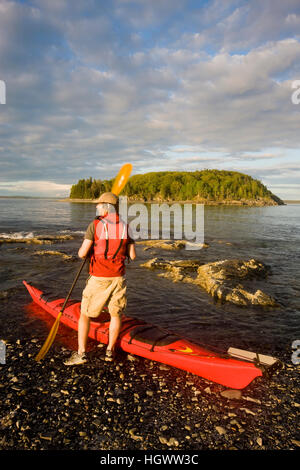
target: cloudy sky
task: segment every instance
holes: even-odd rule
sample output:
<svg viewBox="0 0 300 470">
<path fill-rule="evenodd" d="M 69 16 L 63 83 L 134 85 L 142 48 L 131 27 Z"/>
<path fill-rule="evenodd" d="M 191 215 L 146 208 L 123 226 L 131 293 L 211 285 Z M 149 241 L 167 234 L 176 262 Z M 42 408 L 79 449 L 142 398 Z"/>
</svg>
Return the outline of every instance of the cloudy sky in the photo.
<svg viewBox="0 0 300 470">
<path fill-rule="evenodd" d="M 285 199 L 300 199 L 300 104 L 292 103 L 292 94 L 300 102 L 300 84 L 294 89 L 296 79 L 300 82 L 300 0 L 72 0 L 0 0 L 0 86 L 0 195 L 21 195 L 68 196 L 70 185 L 82 178 L 110 178 L 115 176 L 122 164 L 128 162 L 133 164 L 133 173 L 163 170 L 195 170 L 211 168 L 241 171 L 261 180 L 276 194 Z M 4 83 L 6 88 L 5 103 L 3 97 Z"/>
</svg>

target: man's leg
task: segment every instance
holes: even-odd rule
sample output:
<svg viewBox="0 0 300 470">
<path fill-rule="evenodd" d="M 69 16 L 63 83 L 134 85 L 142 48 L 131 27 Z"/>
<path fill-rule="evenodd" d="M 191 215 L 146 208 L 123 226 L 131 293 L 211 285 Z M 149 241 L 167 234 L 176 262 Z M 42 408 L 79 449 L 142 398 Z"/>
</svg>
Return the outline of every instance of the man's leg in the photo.
<svg viewBox="0 0 300 470">
<path fill-rule="evenodd" d="M 81 313 L 78 324 L 78 354 L 80 354 L 85 353 L 88 336 L 90 325 L 90 318 L 82 313 Z"/>
<path fill-rule="evenodd" d="M 105 361 L 113 361 L 115 356 L 114 348 L 121 329 L 122 320 L 121 319 L 121 315 L 119 316 L 111 316 L 111 319 L 109 329 L 109 342 L 106 350 Z"/>
<path fill-rule="evenodd" d="M 109 342 L 107 348 L 109 350 L 114 350 L 115 344 L 119 335 L 121 329 L 122 321 L 121 316 L 112 316 L 111 319 L 109 329 Z"/>
<path fill-rule="evenodd" d="M 113 360 L 114 355 L 113 351 L 121 329 L 122 321 L 122 316 L 127 304 L 126 293 L 126 281 L 124 277 L 119 277 L 114 280 L 113 289 L 111 297 L 108 303 L 108 310 L 111 317 L 109 329 L 109 340 L 107 348 L 105 360 Z"/>
<path fill-rule="evenodd" d="M 78 324 L 78 352 L 74 352 L 68 360 L 63 363 L 68 366 L 72 366 L 76 365 L 83 364 L 87 361 L 86 354 L 85 355 L 86 346 L 90 325 L 90 318 L 82 313 L 81 313 Z"/>
</svg>

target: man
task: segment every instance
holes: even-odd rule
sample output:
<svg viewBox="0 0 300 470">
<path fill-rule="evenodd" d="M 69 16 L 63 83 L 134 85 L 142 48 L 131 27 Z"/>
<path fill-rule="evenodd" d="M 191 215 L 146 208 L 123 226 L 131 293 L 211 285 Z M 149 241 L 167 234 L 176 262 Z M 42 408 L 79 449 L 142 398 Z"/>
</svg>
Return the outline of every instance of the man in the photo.
<svg viewBox="0 0 300 470">
<path fill-rule="evenodd" d="M 126 293 L 125 266 L 126 257 L 134 261 L 136 255 L 134 241 L 128 236 L 128 227 L 120 218 L 118 212 L 118 197 L 112 193 L 107 192 L 102 194 L 97 203 L 97 216 L 87 229 L 84 240 L 78 252 L 80 259 L 90 256 L 89 277 L 82 295 L 81 313 L 78 325 L 78 352 L 74 352 L 69 360 L 64 365 L 74 365 L 86 363 L 86 346 L 90 325 L 90 318 L 98 317 L 106 303 L 111 318 L 109 329 L 109 340 L 106 352 L 105 360 L 110 361 L 114 360 L 114 348 L 122 325 L 122 315 L 127 303 Z"/>
</svg>

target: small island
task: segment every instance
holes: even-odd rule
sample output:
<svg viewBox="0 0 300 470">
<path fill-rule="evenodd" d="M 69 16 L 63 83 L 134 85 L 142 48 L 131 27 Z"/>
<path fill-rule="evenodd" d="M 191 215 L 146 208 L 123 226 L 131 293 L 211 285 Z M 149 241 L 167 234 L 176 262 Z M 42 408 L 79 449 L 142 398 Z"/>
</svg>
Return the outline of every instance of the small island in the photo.
<svg viewBox="0 0 300 470">
<path fill-rule="evenodd" d="M 122 193 L 131 201 L 150 202 L 192 202 L 213 205 L 224 204 L 257 206 L 278 205 L 284 205 L 283 201 L 269 190 L 260 181 L 240 172 L 219 170 L 202 170 L 191 172 L 184 171 L 180 172 L 163 171 L 132 175 Z M 81 179 L 71 187 L 69 201 L 92 201 L 98 198 L 101 193 L 111 190 L 114 180 L 98 180 L 91 177 L 87 179 Z"/>
</svg>

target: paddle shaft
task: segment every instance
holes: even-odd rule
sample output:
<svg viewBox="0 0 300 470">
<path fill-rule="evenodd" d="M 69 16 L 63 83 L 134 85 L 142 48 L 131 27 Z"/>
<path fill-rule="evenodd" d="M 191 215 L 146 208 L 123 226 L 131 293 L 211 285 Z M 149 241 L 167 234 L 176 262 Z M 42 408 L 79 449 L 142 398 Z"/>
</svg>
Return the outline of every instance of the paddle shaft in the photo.
<svg viewBox="0 0 300 470">
<path fill-rule="evenodd" d="M 71 294 L 78 279 L 85 264 L 87 257 L 82 261 L 82 262 L 79 270 L 74 280 L 66 298 L 64 301 L 63 305 L 55 321 L 45 342 L 35 359 L 38 362 L 44 358 L 51 346 L 54 340 L 59 327 L 60 318 L 65 308 Z"/>
<path fill-rule="evenodd" d="M 78 271 L 76 276 L 68 293 L 67 297 L 66 297 L 62 307 L 60 311 L 60 313 L 64 313 L 63 312 L 67 303 L 74 288 L 80 275 L 83 268 L 85 264 L 88 257 L 85 257 L 81 264 L 80 268 Z"/>
</svg>

